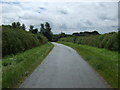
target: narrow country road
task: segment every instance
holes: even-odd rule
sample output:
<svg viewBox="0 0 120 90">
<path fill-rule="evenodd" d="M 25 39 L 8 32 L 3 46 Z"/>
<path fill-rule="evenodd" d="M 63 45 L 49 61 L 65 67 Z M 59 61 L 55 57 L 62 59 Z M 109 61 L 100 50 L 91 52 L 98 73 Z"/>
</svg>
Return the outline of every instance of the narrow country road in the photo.
<svg viewBox="0 0 120 90">
<path fill-rule="evenodd" d="M 49 54 L 43 61 L 34 71 L 20 86 L 20 88 L 108 88 L 108 86 L 102 78 L 89 66 L 85 60 L 83 60 L 77 52 L 71 48 L 61 44 L 56 43 L 52 43 L 55 45 L 53 49 Z"/>
</svg>

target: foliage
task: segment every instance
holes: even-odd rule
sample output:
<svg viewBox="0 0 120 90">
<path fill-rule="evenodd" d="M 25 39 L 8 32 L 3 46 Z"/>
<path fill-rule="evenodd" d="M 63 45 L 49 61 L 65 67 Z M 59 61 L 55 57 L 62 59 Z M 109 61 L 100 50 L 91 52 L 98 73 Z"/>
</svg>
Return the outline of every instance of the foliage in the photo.
<svg viewBox="0 0 120 90">
<path fill-rule="evenodd" d="M 40 33 L 37 33 L 36 36 L 38 39 L 40 43 L 44 44 L 48 42 L 48 40 L 45 36 Z"/>
<path fill-rule="evenodd" d="M 19 53 L 15 55 L 6 57 L 3 58 L 2 65 L 3 72 L 2 77 L 2 84 L 3 82 L 2 87 L 5 88 L 13 88 L 17 86 L 15 85 L 18 85 L 21 81 L 25 79 L 25 77 L 29 75 L 42 61 L 50 51 L 53 47 L 53 45 L 52 44 L 48 42 L 48 43 L 42 45 L 31 49 L 26 51 L 22 53 Z"/>
<path fill-rule="evenodd" d="M 75 43 L 79 44 L 88 45 L 100 48 L 104 48 L 114 51 L 118 51 L 118 33 L 106 33 L 108 34 L 97 35 L 83 36 L 77 36 L 79 37 L 75 36 L 72 36 L 64 38 L 61 38 L 60 41 L 74 42 Z"/>
<path fill-rule="evenodd" d="M 33 25 L 30 25 L 29 30 L 31 33 L 34 27 Z"/>
<path fill-rule="evenodd" d="M 60 36 L 60 38 L 66 37 L 66 34 L 62 32 L 61 32 L 59 36 Z"/>
<path fill-rule="evenodd" d="M 32 32 L 33 34 L 37 34 L 38 33 L 38 29 L 36 28 L 37 29 L 33 29 Z"/>
<path fill-rule="evenodd" d="M 38 37 L 33 34 L 23 30 L 20 28 L 14 28 L 10 27 L 12 28 L 6 26 L 2 26 L 2 42 L 3 40 L 2 45 L 2 52 L 3 50 L 2 54 L 3 56 L 12 54 L 16 54 L 16 53 L 24 51 L 28 49 L 30 49 L 37 46 L 42 44 L 43 43 L 38 41 L 43 41 L 45 41 L 41 39 L 44 39 L 42 35 L 42 38 L 39 34 L 39 37 L 41 37 L 40 40 L 39 40 L 36 38 Z"/>
<path fill-rule="evenodd" d="M 16 28 L 16 23 L 14 21 L 12 24 L 13 29 L 14 28 Z"/>
<path fill-rule="evenodd" d="M 19 29 L 23 27 L 21 26 L 20 22 L 13 22 L 12 24 L 12 28 L 19 28 Z"/>
<path fill-rule="evenodd" d="M 98 31 L 94 31 L 90 32 L 88 31 L 84 31 L 86 32 L 82 32 L 78 33 L 78 32 L 71 34 L 74 36 L 80 36 L 93 35 L 99 35 Z"/>
<path fill-rule="evenodd" d="M 21 26 L 20 22 L 17 22 L 16 24 L 17 28 L 21 28 Z"/>
<path fill-rule="evenodd" d="M 81 35 L 77 32 L 72 34 L 74 36 L 79 36 Z"/>
<path fill-rule="evenodd" d="M 110 51 L 106 49 L 102 49 L 98 48 L 85 45 L 81 45 L 68 42 L 64 42 L 60 41 L 58 42 L 61 43 L 71 47 L 75 49 L 88 63 L 102 76 L 108 83 L 109 85 L 110 83 L 111 87 L 116 88 L 118 88 L 118 53 L 116 52 Z"/>
<path fill-rule="evenodd" d="M 26 29 L 25 24 L 22 24 L 21 28 L 24 30 Z"/>
<path fill-rule="evenodd" d="M 45 27 L 44 29 L 44 24 L 41 24 L 41 28 L 40 29 L 41 31 L 40 32 L 46 37 L 48 37 L 46 38 L 50 41 L 52 41 L 53 32 L 52 34 L 51 29 L 51 28 L 49 23 L 47 22 L 45 23 Z"/>
<path fill-rule="evenodd" d="M 44 33 L 45 27 L 44 29 L 44 24 L 41 24 L 40 32 L 43 33 Z"/>
<path fill-rule="evenodd" d="M 65 37 L 69 36 L 68 35 L 62 32 L 59 34 L 54 34 L 52 38 L 52 41 L 56 42 L 57 41 L 61 38 Z"/>
<path fill-rule="evenodd" d="M 37 28 L 33 29 L 35 27 L 32 25 L 30 25 L 29 29 L 29 33 L 30 32 L 34 34 L 37 34 L 38 33 L 38 29 Z"/>
</svg>

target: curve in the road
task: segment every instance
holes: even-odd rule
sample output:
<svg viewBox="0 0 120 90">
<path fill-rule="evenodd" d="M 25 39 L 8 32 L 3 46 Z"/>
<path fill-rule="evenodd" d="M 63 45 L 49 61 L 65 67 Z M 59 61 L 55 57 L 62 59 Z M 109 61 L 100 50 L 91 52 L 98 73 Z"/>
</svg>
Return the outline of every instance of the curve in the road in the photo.
<svg viewBox="0 0 120 90">
<path fill-rule="evenodd" d="M 71 48 L 67 46 L 60 44 L 56 43 L 52 43 L 54 44 L 54 48 L 53 49 L 49 54 L 43 61 L 34 71 L 20 86 L 20 88 L 108 88 L 108 86 L 106 82 L 91 68 L 85 60 L 83 60 L 77 52 Z"/>
</svg>

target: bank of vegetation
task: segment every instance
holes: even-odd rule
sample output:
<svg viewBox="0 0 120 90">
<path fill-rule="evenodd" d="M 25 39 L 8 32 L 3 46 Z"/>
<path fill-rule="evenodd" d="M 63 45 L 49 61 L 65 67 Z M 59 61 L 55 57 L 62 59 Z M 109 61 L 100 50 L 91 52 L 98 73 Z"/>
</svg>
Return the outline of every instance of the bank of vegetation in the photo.
<svg viewBox="0 0 120 90">
<path fill-rule="evenodd" d="M 15 54 L 17 55 L 10 56 L 3 58 L 2 65 L 3 72 L 2 75 L 2 87 L 5 88 L 9 88 L 18 87 L 17 84 L 18 86 L 20 82 L 21 84 L 21 80 L 22 81 L 37 67 L 48 54 L 53 47 L 53 45 L 49 42 L 45 44 L 39 46 L 25 51 L 26 52 Z"/>
<path fill-rule="evenodd" d="M 73 36 L 75 35 L 71 36 L 65 37 L 59 39 L 59 41 L 63 41 L 70 42 L 78 44 L 86 45 L 93 46 L 99 48 L 103 48 L 108 49 L 114 51 L 118 51 L 119 50 L 118 47 L 119 46 L 118 39 L 118 33 L 116 32 L 111 32 L 113 33 L 109 33 L 98 35 L 100 34 L 96 35 L 88 35 L 82 36 L 84 35 L 78 36 Z"/>
<path fill-rule="evenodd" d="M 89 64 L 104 78 L 111 86 L 111 87 L 116 88 L 118 87 L 118 79 L 119 81 L 118 75 L 119 71 L 118 70 L 119 66 L 118 65 L 119 62 L 118 61 L 120 54 L 119 55 L 120 49 L 119 50 L 120 36 L 120 31 L 116 32 L 112 32 L 104 34 L 99 34 L 99 33 L 95 31 L 93 32 L 87 32 L 73 33 L 72 35 L 63 37 L 59 39 L 59 43 L 61 43 L 69 46 L 75 49 Z"/>
<path fill-rule="evenodd" d="M 20 24 L 20 22 L 13 22 L 12 25 L 4 25 L 0 26 L 2 29 L 2 72 L 3 70 L 2 77 L 2 88 L 9 88 L 18 87 L 17 84 L 18 86 L 20 82 L 25 79 L 25 77 L 29 75 L 42 61 L 48 54 L 53 47 L 53 46 L 49 41 L 51 40 L 52 32 L 51 34 L 51 29 L 49 24 L 47 21 L 45 24 L 45 27 L 39 30 L 39 32 L 37 28 L 36 28 L 32 25 L 31 24 L 29 30 L 26 30 L 26 26 L 24 24 Z M 44 24 L 42 24 L 43 25 L 44 27 Z M 50 37 L 47 37 L 48 36 Z"/>
<path fill-rule="evenodd" d="M 114 88 L 118 88 L 118 72 L 119 74 L 118 69 L 118 55 L 120 55 L 120 54 L 119 54 L 116 52 L 105 49 L 98 48 L 86 45 L 83 45 L 70 42 L 60 41 L 58 42 L 61 43 L 65 45 L 69 46 L 76 50 L 82 57 L 83 58 L 99 73 L 107 82 L 110 86 Z"/>
<path fill-rule="evenodd" d="M 46 29 L 42 30 L 42 32 L 38 32 L 38 29 L 34 29 L 33 27 L 35 26 L 30 25 L 30 28 L 28 32 L 27 30 L 26 32 L 24 23 L 22 26 L 19 22 L 15 23 L 15 22 L 11 24 L 13 25 L 2 25 L 2 49 L 3 52 L 2 53 L 3 57 L 7 55 L 15 54 L 32 48 L 43 44 L 47 42 L 49 38 L 46 37 L 47 36 L 51 36 L 49 34 L 49 32 L 48 32 L 44 32 Z M 45 36 L 46 33 L 48 34 Z M 48 28 L 46 25 L 47 28 L 48 31 Z M 47 24 L 49 25 L 48 22 Z"/>
</svg>

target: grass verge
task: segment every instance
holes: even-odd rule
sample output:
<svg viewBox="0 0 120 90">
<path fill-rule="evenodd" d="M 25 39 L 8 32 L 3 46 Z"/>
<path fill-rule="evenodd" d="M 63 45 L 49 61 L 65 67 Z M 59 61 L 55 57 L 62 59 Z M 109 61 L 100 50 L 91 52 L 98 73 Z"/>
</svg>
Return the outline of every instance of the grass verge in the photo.
<svg viewBox="0 0 120 90">
<path fill-rule="evenodd" d="M 16 55 L 5 57 L 3 58 L 2 67 L 3 72 L 2 77 L 2 88 L 12 88 L 18 86 L 19 83 L 25 79 L 25 77 L 26 77 L 37 67 L 48 54 L 51 50 L 52 50 L 53 46 L 49 41 L 47 44 L 44 44 L 40 46 L 26 51 L 22 53 L 20 53 Z"/>
<path fill-rule="evenodd" d="M 57 43 L 61 43 L 63 44 L 71 47 L 77 51 L 92 67 L 107 81 L 110 86 L 114 88 L 118 88 L 118 53 L 116 52 L 111 51 L 104 49 L 102 49 L 98 48 L 85 45 L 76 44 L 68 42 L 64 42 L 60 41 Z"/>
</svg>

